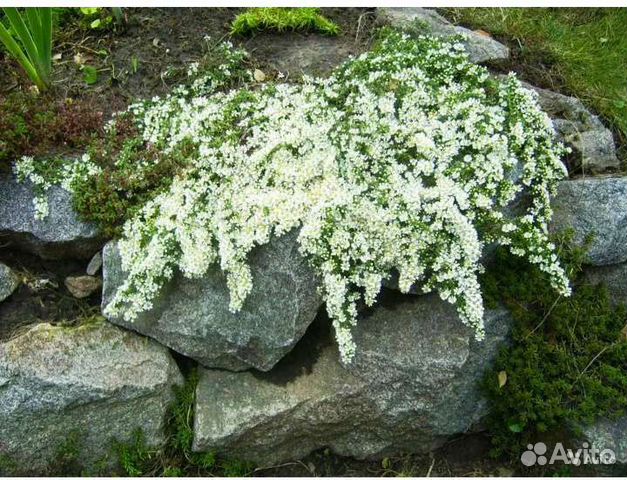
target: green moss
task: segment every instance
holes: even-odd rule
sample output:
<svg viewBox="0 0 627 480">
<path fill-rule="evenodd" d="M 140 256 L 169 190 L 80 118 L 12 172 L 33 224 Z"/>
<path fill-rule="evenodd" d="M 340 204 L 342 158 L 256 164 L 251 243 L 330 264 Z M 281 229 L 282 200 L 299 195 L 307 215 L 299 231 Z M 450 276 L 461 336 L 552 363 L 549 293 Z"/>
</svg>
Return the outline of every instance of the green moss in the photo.
<svg viewBox="0 0 627 480">
<path fill-rule="evenodd" d="M 72 430 L 67 435 L 65 440 L 58 446 L 54 456 L 48 468 L 51 473 L 58 472 L 63 472 L 64 475 L 80 475 L 82 472 L 82 467 L 79 461 L 79 457 L 84 436 L 79 430 Z"/>
<path fill-rule="evenodd" d="M 519 456 L 527 444 L 547 439 L 551 432 L 568 431 L 574 425 L 587 424 L 600 417 L 614 417 L 624 414 L 627 407 L 627 340 L 623 330 L 627 322 L 627 313 L 623 306 L 613 307 L 605 287 L 582 284 L 580 277 L 583 250 L 569 247 L 569 239 L 560 242 L 560 255 L 574 281 L 574 291 L 570 298 L 559 297 L 554 293 L 544 274 L 520 260 L 499 252 L 495 268 L 487 272 L 483 279 L 484 290 L 489 304 L 503 303 L 512 313 L 515 321 L 511 346 L 502 350 L 496 360 L 493 370 L 486 376 L 483 386 L 490 405 L 488 423 L 493 439 L 495 455 L 508 454 Z M 499 372 L 505 372 L 507 381 L 503 386 L 499 385 Z"/>
<path fill-rule="evenodd" d="M 16 461 L 9 455 L 1 452 L 0 457 L 0 475 L 5 476 L 9 476 L 10 474 L 14 474 L 17 470 L 18 465 Z"/>
<path fill-rule="evenodd" d="M 289 31 L 312 31 L 321 33 L 325 35 L 337 35 L 340 30 L 338 25 L 321 15 L 319 8 L 250 8 L 236 17 L 232 24 L 231 33 L 234 35 L 246 35 L 262 31 L 280 32 Z"/>
</svg>

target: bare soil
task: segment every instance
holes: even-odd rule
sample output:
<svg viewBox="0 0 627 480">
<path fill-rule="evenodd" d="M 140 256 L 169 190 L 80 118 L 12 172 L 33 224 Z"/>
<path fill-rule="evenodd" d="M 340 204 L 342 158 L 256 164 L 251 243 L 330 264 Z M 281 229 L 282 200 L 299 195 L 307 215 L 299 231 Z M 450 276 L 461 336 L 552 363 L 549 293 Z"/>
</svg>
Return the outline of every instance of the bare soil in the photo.
<svg viewBox="0 0 627 480">
<path fill-rule="evenodd" d="M 21 283 L 12 295 L 0 303 L 0 342 L 10 339 L 34 324 L 45 322 L 60 325 L 72 325 L 99 313 L 100 293 L 96 292 L 86 299 L 75 299 L 63 284 L 67 276 L 84 275 L 88 261 L 55 261 L 43 260 L 36 256 L 0 247 L 0 261 L 13 269 L 21 279 Z"/>
<path fill-rule="evenodd" d="M 126 8 L 128 21 L 125 27 L 109 31 L 87 30 L 76 23 L 62 26 L 52 51 L 58 58 L 53 67 L 54 95 L 61 98 L 89 99 L 94 108 L 103 111 L 105 120 L 114 112 L 137 100 L 165 94 L 181 81 L 187 65 L 204 55 L 207 35 L 214 42 L 228 40 L 248 50 L 251 64 L 262 69 L 282 69 L 293 78 L 302 73 L 313 75 L 324 74 L 351 55 L 356 55 L 367 49 L 372 36 L 374 17 L 373 9 L 359 8 L 323 8 L 323 14 L 341 26 L 341 33 L 335 37 L 326 37 L 320 34 L 287 32 L 282 34 L 263 33 L 249 37 L 230 37 L 230 23 L 242 9 L 238 8 Z M 30 83 L 12 60 L 3 57 L 0 61 L 0 95 L 16 88 L 28 88 Z M 98 72 L 98 81 L 92 85 L 86 85 L 80 65 L 95 66 Z"/>
</svg>

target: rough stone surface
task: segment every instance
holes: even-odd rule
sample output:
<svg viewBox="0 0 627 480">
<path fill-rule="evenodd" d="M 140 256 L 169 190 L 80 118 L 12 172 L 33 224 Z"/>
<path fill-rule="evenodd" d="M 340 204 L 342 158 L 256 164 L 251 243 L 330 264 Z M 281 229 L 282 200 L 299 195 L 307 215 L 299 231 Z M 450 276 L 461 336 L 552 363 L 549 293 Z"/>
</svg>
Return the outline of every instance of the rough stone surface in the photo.
<svg viewBox="0 0 627 480">
<path fill-rule="evenodd" d="M 101 287 L 102 283 L 101 279 L 93 276 L 86 275 L 82 276 L 66 277 L 64 283 L 69 292 L 76 298 L 87 298 L 93 294 Z"/>
<path fill-rule="evenodd" d="M 542 89 L 525 84 L 529 88 L 534 89 L 539 95 L 538 100 L 540 107 L 552 118 L 559 140 L 571 148 L 572 152 L 567 159 L 569 170 L 587 173 L 599 173 L 609 170 L 619 168 L 620 164 L 616 154 L 616 150 L 612 133 L 606 128 L 598 117 L 594 115 L 576 98 L 567 96 L 548 90 Z"/>
<path fill-rule="evenodd" d="M 205 369 L 201 370 L 196 402 L 194 451 L 216 450 L 230 456 L 256 462 L 263 465 L 299 458 L 318 448 L 328 447 L 337 454 L 363 458 L 377 458 L 402 452 L 424 452 L 436 448 L 452 435 L 467 431 L 484 416 L 487 407 L 478 390 L 478 384 L 511 328 L 510 318 L 506 311 L 489 311 L 486 316 L 487 335 L 483 342 L 475 341 L 472 332 L 460 322 L 453 307 L 433 295 L 408 298 L 394 306 L 380 306 L 361 319 L 355 330 L 357 353 L 352 363 L 345 367 L 339 361 L 337 347 L 329 337 L 309 332 L 297 348 L 270 372 L 233 372 Z M 312 327 L 324 329 L 317 321 Z"/>
<path fill-rule="evenodd" d="M 586 426 L 582 428 L 584 438 L 589 441 L 590 447 L 595 447 L 600 450 L 610 449 L 616 454 L 616 464 L 627 465 L 627 417 L 623 417 L 617 420 L 601 419 L 591 426 Z"/>
<path fill-rule="evenodd" d="M 1 263 L 0 264 L 0 303 L 7 298 L 15 291 L 19 284 L 19 279 L 12 271 L 9 267 Z"/>
<path fill-rule="evenodd" d="M 491 37 L 459 26 L 454 25 L 433 10 L 424 8 L 412 7 L 402 7 L 394 8 L 377 8 L 377 20 L 381 23 L 388 24 L 411 32 L 428 33 L 443 37 L 462 34 L 467 36 L 465 41 L 466 49 L 472 62 L 480 63 L 485 61 L 507 59 L 510 53 L 508 48 Z"/>
<path fill-rule="evenodd" d="M 603 266 L 599 267 L 589 267 L 585 269 L 584 273 L 586 281 L 591 284 L 595 284 L 604 283 L 607 287 L 610 296 L 613 303 L 627 305 L 627 263 Z"/>
<path fill-rule="evenodd" d="M 557 195 L 552 199 L 551 203 L 554 210 L 554 216 L 550 227 L 551 231 L 560 231 L 571 227 L 575 233 L 575 244 L 583 244 L 588 235 L 593 234 L 594 238 L 587 255 L 587 263 L 594 265 L 608 265 L 627 261 L 627 177 L 592 177 L 564 181 L 559 185 Z"/>
<path fill-rule="evenodd" d="M 316 277 L 298 251 L 295 231 L 254 250 L 249 258 L 253 276 L 253 289 L 240 312 L 229 312 L 229 293 L 223 272 L 216 266 L 200 279 L 191 280 L 178 275 L 163 289 L 150 311 L 143 313 L 132 324 L 120 318 L 108 318 L 114 323 L 133 329 L 158 341 L 206 366 L 236 370 L 242 370 L 252 367 L 262 370 L 268 370 L 292 349 L 314 319 L 322 303 L 317 287 Z M 115 243 L 108 243 L 104 250 L 104 267 L 103 308 L 107 305 L 124 279 L 119 255 Z"/>
<path fill-rule="evenodd" d="M 77 440 L 78 462 L 87 470 L 93 469 L 100 460 L 111 469 L 115 469 L 115 458 L 110 454 L 111 440 L 129 441 L 134 430 L 141 428 L 149 445 L 157 445 L 164 441 L 163 425 L 166 408 L 173 398 L 172 385 L 182 383 L 182 376 L 167 349 L 155 342 L 101 321 L 73 328 L 39 324 L 20 336 L 0 345 L 0 454 L 5 459 L 0 465 L 0 474 L 15 473 L 44 473 L 62 445 L 74 434 Z"/>
<path fill-rule="evenodd" d="M 275 69 L 281 72 L 289 78 L 299 78 L 304 74 L 311 76 L 326 76 L 336 67 L 348 59 L 350 55 L 355 55 L 360 53 L 355 44 L 338 42 L 336 38 L 320 36 L 304 36 L 289 33 L 276 36 L 272 42 L 264 42 L 255 44 L 255 53 L 266 60 L 270 69 Z"/>
<path fill-rule="evenodd" d="M 102 268 L 103 259 L 102 258 L 102 254 L 99 250 L 92 258 L 87 266 L 86 271 L 87 274 L 93 276 Z"/>
<path fill-rule="evenodd" d="M 43 220 L 36 220 L 33 203 L 34 193 L 31 183 L 18 183 L 13 176 L 0 176 L 0 235 L 10 246 L 31 252 L 47 259 L 78 258 L 90 258 L 104 243 L 95 226 L 81 221 L 72 207 L 71 194 L 60 187 L 54 186 L 50 188 L 47 194 L 50 214 Z"/>
</svg>

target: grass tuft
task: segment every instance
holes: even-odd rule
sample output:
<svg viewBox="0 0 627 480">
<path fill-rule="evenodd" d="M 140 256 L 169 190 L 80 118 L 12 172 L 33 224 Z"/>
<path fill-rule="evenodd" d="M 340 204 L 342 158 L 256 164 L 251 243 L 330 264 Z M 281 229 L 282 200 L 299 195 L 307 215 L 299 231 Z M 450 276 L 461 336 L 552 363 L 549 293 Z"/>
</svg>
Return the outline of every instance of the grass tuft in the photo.
<svg viewBox="0 0 627 480">
<path fill-rule="evenodd" d="M 251 8 L 238 15 L 233 22 L 231 32 L 234 35 L 247 35 L 262 31 L 280 32 L 289 31 L 312 31 L 332 36 L 337 35 L 340 30 L 338 25 L 321 15 L 318 8 Z"/>
</svg>

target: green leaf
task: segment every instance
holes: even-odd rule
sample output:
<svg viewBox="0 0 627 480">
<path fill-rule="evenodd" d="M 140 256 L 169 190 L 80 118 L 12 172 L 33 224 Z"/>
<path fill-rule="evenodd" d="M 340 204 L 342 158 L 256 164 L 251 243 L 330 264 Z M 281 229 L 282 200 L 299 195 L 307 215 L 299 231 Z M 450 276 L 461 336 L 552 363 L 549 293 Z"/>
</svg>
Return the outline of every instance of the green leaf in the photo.
<svg viewBox="0 0 627 480">
<path fill-rule="evenodd" d="M 11 55 L 17 60 L 28 75 L 41 91 L 46 90 L 50 84 L 49 76 L 51 68 L 52 24 L 50 8 L 26 8 L 23 14 L 16 8 L 6 7 L 2 9 L 12 30 L 10 32 L 4 25 L 0 25 L 0 40 L 5 46 Z"/>
<path fill-rule="evenodd" d="M 508 426 L 509 430 L 515 433 L 521 433 L 524 429 L 524 428 L 521 424 L 515 423 L 510 423 Z"/>
<path fill-rule="evenodd" d="M 84 15 L 89 16 L 93 15 L 97 13 L 101 10 L 101 7 L 80 7 L 80 10 Z"/>
<path fill-rule="evenodd" d="M 85 64 L 82 68 L 84 81 L 89 85 L 91 85 L 95 84 L 98 80 L 98 72 L 96 68 L 92 66 L 86 65 Z"/>
<path fill-rule="evenodd" d="M 94 19 L 90 24 L 90 28 L 94 29 L 98 28 L 101 24 L 101 20 L 99 19 Z"/>
</svg>

